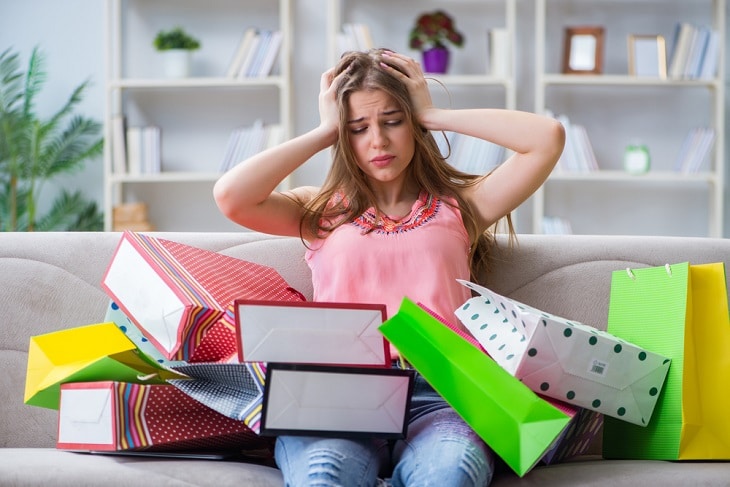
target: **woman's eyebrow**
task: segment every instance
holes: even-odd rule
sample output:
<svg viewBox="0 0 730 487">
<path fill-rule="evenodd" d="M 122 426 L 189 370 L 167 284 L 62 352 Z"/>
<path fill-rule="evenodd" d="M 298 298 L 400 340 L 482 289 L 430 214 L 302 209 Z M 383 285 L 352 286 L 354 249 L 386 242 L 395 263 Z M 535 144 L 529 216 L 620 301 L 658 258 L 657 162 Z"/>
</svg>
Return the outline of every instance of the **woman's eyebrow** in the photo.
<svg viewBox="0 0 730 487">
<path fill-rule="evenodd" d="M 380 113 L 379 116 L 390 116 L 396 114 L 402 113 L 404 111 L 401 109 L 394 109 L 390 110 L 387 110 L 383 112 Z M 361 117 L 359 118 L 350 120 L 346 123 L 351 124 L 360 123 L 364 121 L 366 117 Z"/>
</svg>

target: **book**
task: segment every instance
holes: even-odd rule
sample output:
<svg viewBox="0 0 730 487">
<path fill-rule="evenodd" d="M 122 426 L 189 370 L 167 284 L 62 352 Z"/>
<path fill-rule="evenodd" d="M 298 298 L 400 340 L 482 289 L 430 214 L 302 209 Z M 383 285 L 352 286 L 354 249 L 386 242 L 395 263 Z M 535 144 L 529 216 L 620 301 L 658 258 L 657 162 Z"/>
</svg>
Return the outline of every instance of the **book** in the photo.
<svg viewBox="0 0 730 487">
<path fill-rule="evenodd" d="M 251 47 L 251 45 L 256 34 L 256 28 L 250 27 L 245 30 L 238 47 L 234 54 L 234 55 L 227 71 L 227 77 L 232 78 L 236 77 Z"/>
<path fill-rule="evenodd" d="M 509 75 L 510 71 L 509 31 L 505 28 L 490 29 L 488 38 L 489 46 L 489 74 L 496 77 L 505 77 Z"/>
<path fill-rule="evenodd" d="M 709 33 L 707 44 L 701 60 L 701 64 L 698 77 L 699 79 L 708 80 L 714 79 L 717 75 L 717 70 L 719 58 L 719 51 L 720 47 L 719 42 L 719 32 L 713 28 Z"/>
<path fill-rule="evenodd" d="M 142 128 L 138 126 L 129 126 L 126 131 L 128 173 L 131 175 L 139 175 L 142 171 Z"/>
<path fill-rule="evenodd" d="M 246 72 L 245 77 L 256 77 L 266 52 L 271 41 L 272 31 L 268 30 L 263 30 L 259 32 L 259 39 L 253 59 Z"/>
<path fill-rule="evenodd" d="M 258 50 L 258 46 L 261 41 L 261 34 L 257 31 L 254 35 L 252 39 L 247 52 L 243 60 L 236 76 L 239 79 L 245 78 L 255 57 Z"/>
<path fill-rule="evenodd" d="M 671 79 L 683 79 L 685 68 L 691 47 L 692 41 L 695 34 L 695 28 L 691 23 L 685 22 L 681 22 L 675 30 L 675 40 L 671 59 L 669 64 L 668 77 Z"/>
<path fill-rule="evenodd" d="M 253 74 L 258 77 L 265 77 L 271 75 L 275 62 L 278 57 L 280 50 L 283 38 L 282 32 L 277 30 L 277 31 L 272 32 L 270 40 L 263 54 L 261 63 L 258 70 Z"/>
<path fill-rule="evenodd" d="M 126 118 L 122 115 L 116 115 L 112 117 L 112 172 L 115 174 L 127 174 L 127 161 L 126 138 Z"/>
</svg>

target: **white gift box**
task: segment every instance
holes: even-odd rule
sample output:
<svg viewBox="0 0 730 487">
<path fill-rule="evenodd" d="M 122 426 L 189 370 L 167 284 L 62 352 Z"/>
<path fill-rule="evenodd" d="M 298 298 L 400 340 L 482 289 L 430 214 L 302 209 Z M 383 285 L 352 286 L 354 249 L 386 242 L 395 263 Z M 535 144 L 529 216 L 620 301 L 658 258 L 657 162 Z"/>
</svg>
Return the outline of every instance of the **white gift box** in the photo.
<svg viewBox="0 0 730 487">
<path fill-rule="evenodd" d="M 386 305 L 347 303 L 300 302 L 286 302 L 251 300 L 235 300 L 235 313 L 239 355 L 240 361 L 303 363 L 391 367 L 389 346 L 378 328 L 386 319 Z"/>
<path fill-rule="evenodd" d="M 496 362 L 535 392 L 645 427 L 650 419 L 670 365 L 670 359 L 637 346 L 610 334 L 584 324 L 559 317 L 497 294 L 486 288 L 467 281 L 459 281 L 479 295 L 469 299 L 454 313 Z"/>
<path fill-rule="evenodd" d="M 351 367 L 298 364 L 268 363 L 261 424 L 261 435 L 294 435 L 401 438 L 406 434 L 414 376 L 414 371 L 391 368 Z"/>
</svg>

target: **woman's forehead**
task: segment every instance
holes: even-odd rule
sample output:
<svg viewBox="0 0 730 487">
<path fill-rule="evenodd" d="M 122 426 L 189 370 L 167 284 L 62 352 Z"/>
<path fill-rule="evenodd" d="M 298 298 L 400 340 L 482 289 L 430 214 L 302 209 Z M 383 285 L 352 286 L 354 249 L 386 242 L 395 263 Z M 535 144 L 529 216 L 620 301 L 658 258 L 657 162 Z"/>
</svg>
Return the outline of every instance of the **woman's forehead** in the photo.
<svg viewBox="0 0 730 487">
<path fill-rule="evenodd" d="M 377 89 L 371 90 L 360 90 L 352 92 L 348 98 L 348 113 L 352 116 L 370 114 L 373 112 L 380 113 L 384 113 L 396 111 L 400 111 L 401 107 L 393 96 L 385 91 Z"/>
</svg>

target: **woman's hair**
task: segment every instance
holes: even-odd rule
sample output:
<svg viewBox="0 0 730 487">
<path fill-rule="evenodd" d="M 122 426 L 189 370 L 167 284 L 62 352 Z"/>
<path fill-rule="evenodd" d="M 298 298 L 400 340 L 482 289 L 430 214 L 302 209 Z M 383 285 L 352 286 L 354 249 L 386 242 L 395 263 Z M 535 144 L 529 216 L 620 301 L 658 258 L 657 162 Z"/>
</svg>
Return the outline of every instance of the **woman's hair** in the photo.
<svg viewBox="0 0 730 487">
<path fill-rule="evenodd" d="M 400 69 L 382 56 L 384 49 L 374 49 L 366 52 L 348 52 L 343 55 L 335 68 L 335 76 L 345 71 L 337 88 L 337 99 L 340 117 L 338 138 L 332 149 L 332 166 L 319 193 L 306 206 L 300 226 L 310 234 L 325 236 L 341 224 L 351 222 L 370 208 L 374 206 L 379 219 L 381 215 L 376 205 L 374 194 L 363 172 L 359 167 L 351 145 L 347 128 L 348 100 L 354 92 L 374 90 L 380 90 L 390 95 L 403 112 L 404 123 L 410 126 L 416 147 L 413 158 L 407 169 L 407 179 L 430 194 L 455 198 L 471 243 L 470 264 L 472 278 L 486 271 L 488 252 L 493 240 L 493 233 L 480 231 L 474 209 L 461 195 L 460 189 L 473 185 L 488 175 L 467 174 L 456 169 L 446 161 L 430 131 L 421 126 L 413 109 L 413 104 L 406 85 L 379 65 L 384 62 L 395 69 Z M 509 214 L 506 218 L 508 231 L 512 237 L 514 232 Z"/>
</svg>

